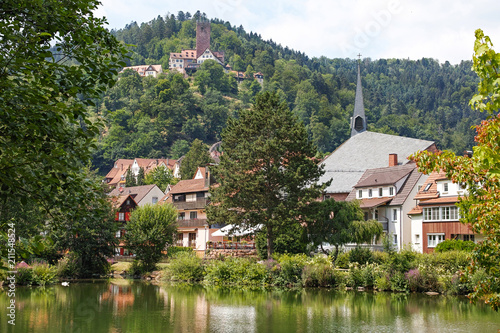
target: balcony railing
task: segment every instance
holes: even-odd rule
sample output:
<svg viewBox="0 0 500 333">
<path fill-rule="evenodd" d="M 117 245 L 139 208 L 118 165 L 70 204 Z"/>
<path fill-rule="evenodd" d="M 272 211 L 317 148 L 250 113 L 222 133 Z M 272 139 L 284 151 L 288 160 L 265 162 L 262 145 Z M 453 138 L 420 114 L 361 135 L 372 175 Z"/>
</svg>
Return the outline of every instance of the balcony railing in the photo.
<svg viewBox="0 0 500 333">
<path fill-rule="evenodd" d="M 200 209 L 203 209 L 208 203 L 208 198 L 198 198 L 196 199 L 198 200 L 189 202 L 183 201 L 174 201 L 173 204 L 178 210 Z"/>
<path fill-rule="evenodd" d="M 255 249 L 255 243 L 251 242 L 252 243 L 232 242 L 207 242 L 207 247 L 211 249 Z"/>
<path fill-rule="evenodd" d="M 207 224 L 207 220 L 205 219 L 188 219 L 184 220 L 178 220 L 178 226 L 181 227 L 203 227 Z"/>
</svg>

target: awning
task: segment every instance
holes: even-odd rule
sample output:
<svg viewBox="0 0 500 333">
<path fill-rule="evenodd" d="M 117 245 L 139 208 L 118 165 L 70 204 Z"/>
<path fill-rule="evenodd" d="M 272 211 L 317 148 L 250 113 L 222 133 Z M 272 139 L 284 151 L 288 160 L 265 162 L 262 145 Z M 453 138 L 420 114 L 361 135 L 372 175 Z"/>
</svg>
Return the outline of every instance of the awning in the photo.
<svg viewBox="0 0 500 333">
<path fill-rule="evenodd" d="M 385 197 L 387 198 L 378 198 L 364 199 L 360 200 L 360 208 L 372 208 L 380 206 L 384 204 L 385 204 L 393 199 L 393 197 L 388 197 L 390 198 Z"/>
<path fill-rule="evenodd" d="M 230 224 L 218 230 L 211 234 L 211 235 L 216 237 L 223 236 L 229 237 L 233 236 L 238 237 L 243 236 L 254 233 L 262 227 L 262 225 L 257 225 L 259 226 L 244 228 L 246 227 L 241 227 L 233 225 Z"/>
</svg>

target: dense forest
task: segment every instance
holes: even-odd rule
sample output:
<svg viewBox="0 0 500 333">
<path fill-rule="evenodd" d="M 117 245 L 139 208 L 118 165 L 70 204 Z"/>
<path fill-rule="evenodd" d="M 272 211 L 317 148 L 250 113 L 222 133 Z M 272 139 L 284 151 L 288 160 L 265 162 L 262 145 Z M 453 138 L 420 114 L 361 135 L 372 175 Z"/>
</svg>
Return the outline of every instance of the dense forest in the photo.
<svg viewBox="0 0 500 333">
<path fill-rule="evenodd" d="M 310 137 L 317 146 L 320 153 L 331 152 L 349 137 L 349 122 L 353 111 L 358 60 L 348 59 L 310 58 L 303 53 L 285 47 L 271 40 L 265 42 L 260 35 L 217 19 L 211 19 L 211 49 L 225 51 L 225 60 L 234 70 L 245 72 L 246 79 L 238 84 L 231 74 L 224 73 L 221 66 L 212 61 L 206 61 L 193 75 L 185 76 L 168 72 L 169 53 L 196 47 L 196 20 L 207 19 L 200 11 L 194 14 L 181 12 L 158 17 L 149 22 L 140 24 L 133 22 L 122 29 L 111 31 L 119 40 L 129 45 L 130 51 L 127 65 L 162 64 L 165 74 L 156 78 L 148 77 L 142 78 L 132 70 L 122 73 L 117 84 L 98 100 L 92 112 L 105 118 L 107 125 L 99 140 L 93 159 L 94 167 L 106 174 L 115 159 L 141 157 L 146 158 L 165 157 L 178 158 L 187 152 L 192 141 L 198 138 L 209 145 L 217 141 L 228 117 L 237 117 L 239 110 L 249 108 L 256 94 L 261 91 L 277 91 L 307 128 Z M 478 78 L 471 69 L 472 61 L 462 61 L 459 65 L 441 64 L 435 59 L 424 58 L 416 61 L 404 59 L 385 59 L 373 60 L 366 58 L 360 60 L 364 99 L 369 130 L 436 141 L 440 149 L 448 149 L 458 153 L 471 149 L 475 132 L 471 127 L 484 119 L 485 115 L 471 109 L 468 102 L 476 90 Z M 264 73 L 264 82 L 262 86 L 252 79 L 255 72 Z"/>
</svg>

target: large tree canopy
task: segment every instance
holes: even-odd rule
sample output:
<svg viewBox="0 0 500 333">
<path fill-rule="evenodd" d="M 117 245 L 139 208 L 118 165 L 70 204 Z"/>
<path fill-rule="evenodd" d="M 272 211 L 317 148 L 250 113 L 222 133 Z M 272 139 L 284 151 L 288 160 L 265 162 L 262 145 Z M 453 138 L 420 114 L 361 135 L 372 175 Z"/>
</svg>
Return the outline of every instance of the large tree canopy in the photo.
<svg viewBox="0 0 500 333">
<path fill-rule="evenodd" d="M 92 141 L 99 132 L 99 123 L 88 116 L 86 107 L 93 104 L 92 99 L 96 98 L 114 83 L 116 74 L 123 65 L 120 61 L 126 50 L 103 26 L 105 20 L 92 16 L 99 2 L 95 0 L 3 0 L 0 9 L 0 193 L 0 199 L 15 195 L 25 202 L 29 199 L 35 199 L 51 204 L 55 202 L 62 204 L 64 200 L 55 194 L 62 188 L 77 181 L 74 177 L 91 156 Z"/>
<path fill-rule="evenodd" d="M 211 189 L 211 200 L 213 204 L 208 208 L 208 217 L 212 223 L 229 223 L 244 227 L 248 227 L 262 225 L 266 233 L 268 256 L 273 253 L 273 245 L 276 234 L 293 224 L 299 224 L 304 220 L 308 203 L 319 197 L 324 186 L 316 184 L 323 172 L 314 159 L 316 148 L 308 139 L 306 130 L 303 124 L 299 123 L 287 106 L 286 102 L 281 101 L 278 94 L 267 92 L 257 96 L 253 109 L 240 111 L 239 118 L 230 118 L 222 135 L 223 151 L 220 164 L 212 169 L 220 185 Z"/>
<path fill-rule="evenodd" d="M 476 128 L 477 132 L 476 138 L 477 146 L 473 147 L 473 157 L 458 156 L 448 151 L 436 154 L 421 152 L 414 157 L 420 170 L 428 173 L 437 170 L 444 170 L 449 178 L 456 183 L 465 184 L 469 193 L 460 199 L 459 205 L 462 223 L 470 224 L 474 232 L 484 235 L 484 240 L 477 245 L 473 258 L 472 270 L 485 269 L 488 277 L 484 279 L 477 284 L 473 293 L 468 296 L 473 300 L 483 299 L 497 311 L 500 307 L 500 271 L 499 267 L 500 257 L 500 118 L 498 114 L 500 106 L 500 54 L 493 51 L 490 39 L 477 29 L 474 50 L 474 69 L 481 79 L 477 94 L 471 99 L 470 104 L 475 108 L 489 113 L 491 117 Z"/>
</svg>

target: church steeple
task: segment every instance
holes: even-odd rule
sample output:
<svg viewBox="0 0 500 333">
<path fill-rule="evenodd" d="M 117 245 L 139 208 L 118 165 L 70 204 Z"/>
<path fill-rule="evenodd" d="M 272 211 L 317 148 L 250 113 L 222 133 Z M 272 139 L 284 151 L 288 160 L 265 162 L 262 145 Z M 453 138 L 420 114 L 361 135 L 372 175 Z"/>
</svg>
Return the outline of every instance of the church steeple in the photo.
<svg viewBox="0 0 500 333">
<path fill-rule="evenodd" d="M 360 61 L 358 61 L 358 67 L 357 82 L 355 100 L 353 117 L 351 119 L 351 137 L 367 130 L 367 127 L 364 107 L 363 100 L 362 90 L 360 68 Z"/>
</svg>

